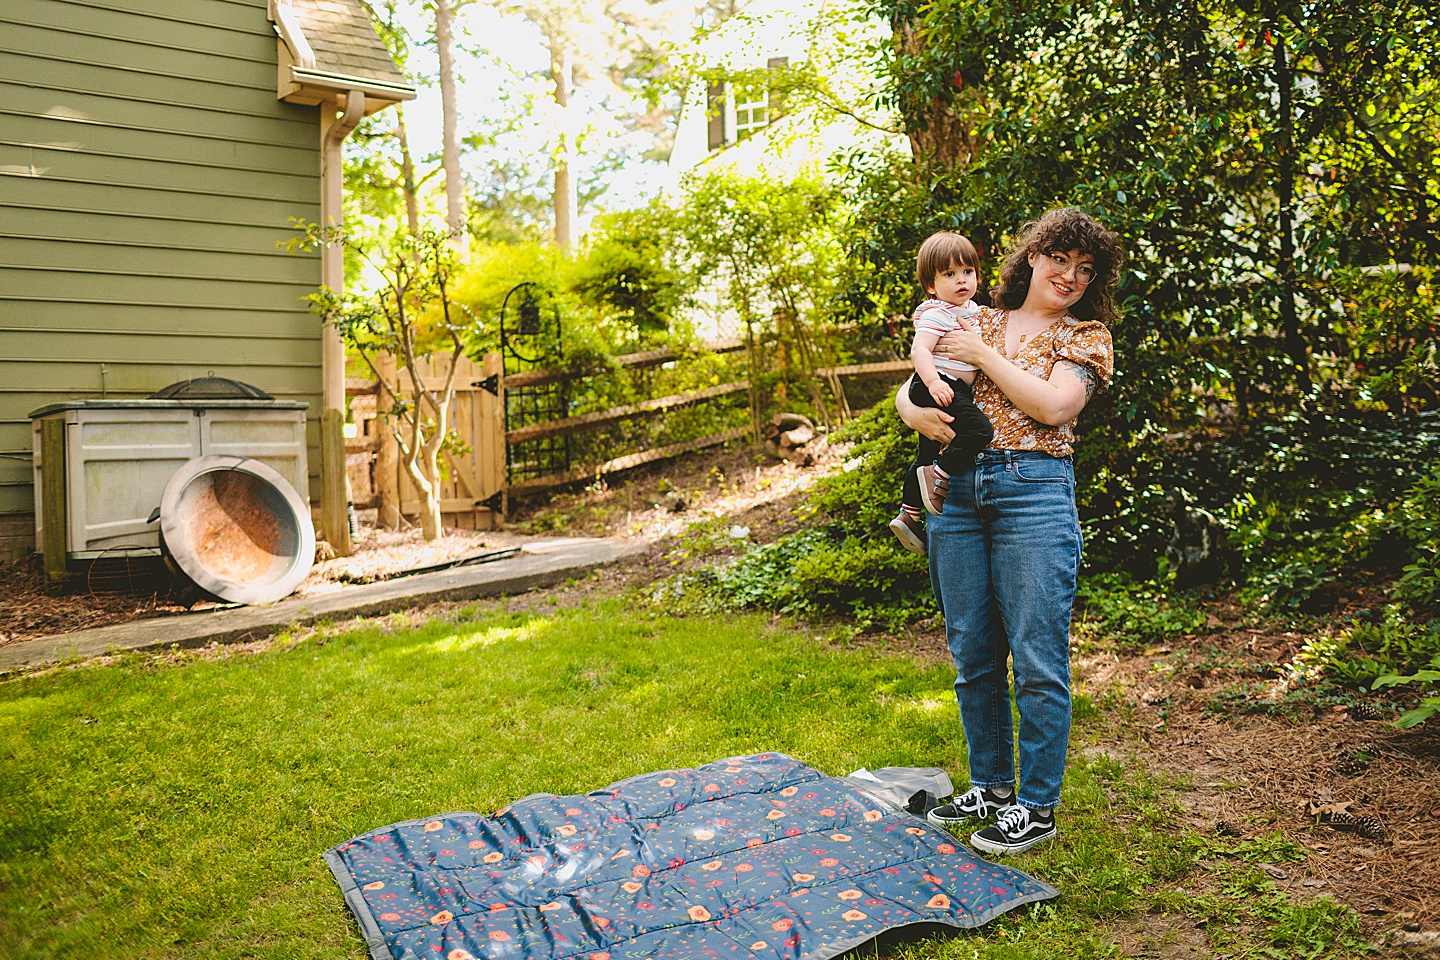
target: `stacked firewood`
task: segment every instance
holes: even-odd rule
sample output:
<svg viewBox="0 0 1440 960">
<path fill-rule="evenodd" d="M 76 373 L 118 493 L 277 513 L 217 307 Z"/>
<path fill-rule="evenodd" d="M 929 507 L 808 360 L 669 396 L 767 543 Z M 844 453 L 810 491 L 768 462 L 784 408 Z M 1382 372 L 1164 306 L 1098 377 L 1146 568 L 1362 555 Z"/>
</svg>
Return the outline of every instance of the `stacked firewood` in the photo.
<svg viewBox="0 0 1440 960">
<path fill-rule="evenodd" d="M 767 453 L 778 459 L 785 459 L 803 466 L 808 466 L 814 462 L 814 452 L 807 448 L 821 436 L 811 419 L 797 413 L 777 413 L 762 429 L 764 447 Z"/>
</svg>

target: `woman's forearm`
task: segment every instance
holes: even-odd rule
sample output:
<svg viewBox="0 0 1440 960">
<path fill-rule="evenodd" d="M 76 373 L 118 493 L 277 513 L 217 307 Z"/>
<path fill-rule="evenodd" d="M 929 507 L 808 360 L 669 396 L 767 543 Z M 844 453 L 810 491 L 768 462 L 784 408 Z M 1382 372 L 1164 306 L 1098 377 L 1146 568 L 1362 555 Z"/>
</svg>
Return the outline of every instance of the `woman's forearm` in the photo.
<svg viewBox="0 0 1440 960">
<path fill-rule="evenodd" d="M 1078 410 L 1072 410 L 1074 399 L 1070 393 L 1045 380 L 1021 369 L 997 351 L 991 349 L 990 354 L 979 365 L 984 372 L 1021 412 L 1045 425 L 1056 426 L 1068 422 L 1078 414 Z"/>
<path fill-rule="evenodd" d="M 954 439 L 954 431 L 949 425 L 954 419 L 942 409 L 917 406 L 909 397 L 909 389 L 913 376 L 901 385 L 895 397 L 895 406 L 902 421 L 909 427 L 942 444 L 947 444 Z"/>
</svg>

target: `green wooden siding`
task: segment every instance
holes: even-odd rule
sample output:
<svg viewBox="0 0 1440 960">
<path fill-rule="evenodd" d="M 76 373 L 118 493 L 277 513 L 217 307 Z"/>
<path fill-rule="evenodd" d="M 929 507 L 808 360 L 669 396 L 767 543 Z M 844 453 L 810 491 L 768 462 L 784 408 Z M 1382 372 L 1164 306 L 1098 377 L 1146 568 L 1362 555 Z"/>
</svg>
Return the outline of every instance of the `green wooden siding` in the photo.
<svg viewBox="0 0 1440 960">
<path fill-rule="evenodd" d="M 261 0 L 7 0 L 0 7 L 0 515 L 32 511 L 29 410 L 63 398 L 144 396 L 176 380 L 212 374 L 254 383 L 277 397 L 311 403 L 311 444 L 317 440 L 321 382 L 320 325 L 303 300 L 321 281 L 318 255 L 285 253 L 276 244 L 295 235 L 288 218 L 319 219 L 319 110 L 276 101 L 276 39 Z M 311 450 L 312 476 L 318 471 L 319 451 Z"/>
</svg>

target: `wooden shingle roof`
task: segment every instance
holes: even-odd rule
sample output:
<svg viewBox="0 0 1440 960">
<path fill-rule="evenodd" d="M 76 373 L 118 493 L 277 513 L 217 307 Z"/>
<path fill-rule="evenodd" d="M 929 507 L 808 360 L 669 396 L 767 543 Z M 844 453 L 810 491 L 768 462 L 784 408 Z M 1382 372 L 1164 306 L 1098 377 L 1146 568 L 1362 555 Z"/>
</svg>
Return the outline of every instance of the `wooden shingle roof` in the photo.
<svg viewBox="0 0 1440 960">
<path fill-rule="evenodd" d="M 371 22 L 368 9 L 362 0 L 291 0 L 291 6 L 315 55 L 315 70 L 323 73 L 361 78 L 410 87 L 411 83 L 399 70 Z"/>
</svg>

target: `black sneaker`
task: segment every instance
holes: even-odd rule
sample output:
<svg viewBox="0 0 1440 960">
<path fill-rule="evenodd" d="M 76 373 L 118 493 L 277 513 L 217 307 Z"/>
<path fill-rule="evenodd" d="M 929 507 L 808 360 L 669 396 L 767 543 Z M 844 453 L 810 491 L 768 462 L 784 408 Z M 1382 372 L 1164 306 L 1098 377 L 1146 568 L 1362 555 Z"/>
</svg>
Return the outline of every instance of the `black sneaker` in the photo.
<svg viewBox="0 0 1440 960">
<path fill-rule="evenodd" d="M 1012 854 L 1022 852 L 1044 842 L 1054 839 L 1057 833 L 1053 810 L 1043 814 L 1018 805 L 1007 807 L 1000 812 L 995 823 L 971 834 L 971 845 L 980 851 L 991 854 Z"/>
<path fill-rule="evenodd" d="M 952 829 L 973 820 L 986 820 L 1013 801 L 1013 790 L 1002 797 L 989 788 L 976 787 L 963 794 L 954 797 L 952 801 L 928 812 L 927 818 L 930 822 L 946 829 Z"/>
</svg>

